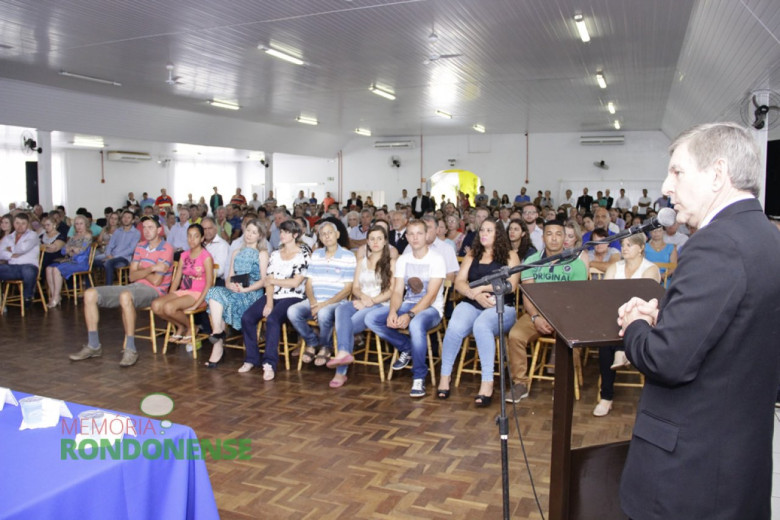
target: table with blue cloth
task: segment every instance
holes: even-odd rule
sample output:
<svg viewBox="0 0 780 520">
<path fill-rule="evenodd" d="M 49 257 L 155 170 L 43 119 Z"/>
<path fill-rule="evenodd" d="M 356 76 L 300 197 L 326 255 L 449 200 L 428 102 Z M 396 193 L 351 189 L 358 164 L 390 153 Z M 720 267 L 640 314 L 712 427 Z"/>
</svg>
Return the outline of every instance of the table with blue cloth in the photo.
<svg viewBox="0 0 780 520">
<path fill-rule="evenodd" d="M 184 519 L 207 520 L 220 518 L 204 460 L 170 456 L 152 457 L 139 456 L 125 460 L 108 457 L 85 460 L 64 455 L 61 446 L 76 438 L 78 414 L 93 407 L 72 403 L 66 403 L 74 419 L 61 417 L 57 425 L 51 428 L 19 430 L 22 420 L 21 407 L 6 403 L 0 415 L 0 519 L 38 519 L 71 518 L 103 520 L 144 519 Z M 132 439 L 143 445 L 144 441 L 169 439 L 186 444 L 198 440 L 189 426 L 174 424 L 162 429 L 159 420 L 105 410 L 110 413 L 131 418 L 137 426 L 137 436 L 124 435 L 124 440 Z M 18 401 L 29 395 L 21 392 L 12 392 Z"/>
</svg>

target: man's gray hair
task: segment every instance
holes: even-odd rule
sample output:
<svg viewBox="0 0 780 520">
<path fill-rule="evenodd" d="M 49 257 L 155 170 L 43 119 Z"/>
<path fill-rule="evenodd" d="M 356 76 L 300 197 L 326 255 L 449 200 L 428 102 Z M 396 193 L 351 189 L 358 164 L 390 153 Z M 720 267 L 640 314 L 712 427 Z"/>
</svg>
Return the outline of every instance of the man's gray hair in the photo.
<svg viewBox="0 0 780 520">
<path fill-rule="evenodd" d="M 727 122 L 719 122 L 699 125 L 686 130 L 673 141 L 668 149 L 671 155 L 678 146 L 686 144 L 690 154 L 699 169 L 705 169 L 715 163 L 718 159 L 722 158 L 726 160 L 730 180 L 733 186 L 738 189 L 758 196 L 760 190 L 761 164 L 758 146 L 752 136 L 751 131 L 735 123 Z"/>
</svg>

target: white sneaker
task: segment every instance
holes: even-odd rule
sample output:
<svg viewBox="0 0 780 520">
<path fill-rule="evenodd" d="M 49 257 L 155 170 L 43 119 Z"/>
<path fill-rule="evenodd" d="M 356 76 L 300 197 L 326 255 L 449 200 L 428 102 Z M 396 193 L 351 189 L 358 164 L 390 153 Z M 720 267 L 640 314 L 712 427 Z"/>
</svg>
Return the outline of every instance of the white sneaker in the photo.
<svg viewBox="0 0 780 520">
<path fill-rule="evenodd" d="M 410 397 L 416 398 L 425 397 L 426 393 L 424 382 L 424 379 L 413 379 L 413 384 L 410 393 Z"/>
<path fill-rule="evenodd" d="M 238 370 L 239 373 L 244 373 L 248 372 L 254 368 L 254 365 L 250 363 L 246 362 L 242 364 L 242 365 Z"/>
<path fill-rule="evenodd" d="M 266 381 L 270 381 L 274 379 L 275 375 L 274 369 L 272 367 L 269 363 L 265 363 L 262 365 L 263 371 L 263 379 Z"/>
<path fill-rule="evenodd" d="M 610 368 L 614 370 L 630 366 L 630 362 L 627 358 L 626 353 L 622 350 L 616 350 L 613 363 Z"/>
<path fill-rule="evenodd" d="M 612 400 L 601 399 L 597 405 L 592 412 L 594 416 L 598 417 L 602 417 L 608 415 L 612 407 Z"/>
</svg>

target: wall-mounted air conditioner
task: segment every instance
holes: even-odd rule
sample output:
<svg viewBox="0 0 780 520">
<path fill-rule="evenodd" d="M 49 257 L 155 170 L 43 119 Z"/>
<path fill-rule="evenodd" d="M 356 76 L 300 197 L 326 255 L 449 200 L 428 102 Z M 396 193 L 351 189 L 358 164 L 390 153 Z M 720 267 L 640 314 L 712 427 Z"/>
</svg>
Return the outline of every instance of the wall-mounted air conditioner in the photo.
<svg viewBox="0 0 780 520">
<path fill-rule="evenodd" d="M 624 144 L 625 140 L 624 135 L 608 135 L 604 136 L 580 136 L 580 145 L 620 145 Z"/>
<path fill-rule="evenodd" d="M 409 149 L 414 147 L 414 142 L 410 140 L 398 140 L 396 141 L 378 141 L 374 142 L 374 147 L 377 149 Z"/>
<path fill-rule="evenodd" d="M 147 153 L 141 152 L 117 151 L 109 151 L 107 154 L 107 159 L 110 161 L 133 162 L 140 162 L 147 161 L 151 160 L 151 155 Z"/>
</svg>

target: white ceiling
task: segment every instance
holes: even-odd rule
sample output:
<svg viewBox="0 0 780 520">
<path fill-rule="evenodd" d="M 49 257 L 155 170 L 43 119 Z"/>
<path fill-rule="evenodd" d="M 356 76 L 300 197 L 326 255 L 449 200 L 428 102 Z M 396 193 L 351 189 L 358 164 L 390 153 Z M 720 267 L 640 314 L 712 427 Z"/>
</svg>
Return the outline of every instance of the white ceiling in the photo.
<svg viewBox="0 0 780 520">
<path fill-rule="evenodd" d="M 350 138 L 355 127 L 371 128 L 375 136 L 463 134 L 478 122 L 492 133 L 608 131 L 618 118 L 624 130 L 662 130 L 671 136 L 691 124 L 716 119 L 739 119 L 740 104 L 754 88 L 780 88 L 780 4 L 775 0 L 225 0 L 0 0 L 0 77 L 104 96 L 292 128 L 301 126 L 293 120 L 301 113 L 319 118 L 317 130 Z M 270 57 L 256 47 L 260 44 L 293 49 L 307 64 L 298 66 Z M 121 82 L 120 88 L 60 76 L 60 70 Z M 581 43 L 572 19 L 577 10 L 583 14 L 593 40 Z M 224 111 L 205 104 L 209 98 L 234 99 L 243 107 L 239 112 Z M 387 85 L 398 95 L 394 102 L 380 98 L 367 89 L 372 83 Z M 182 85 L 167 86 L 166 63 L 173 63 Z M 460 57 L 422 64 L 430 53 L 463 53 Z M 609 87 L 600 90 L 594 77 L 597 71 L 603 71 Z M 437 107 L 455 115 L 451 121 L 433 115 Z M 608 101 L 614 101 L 618 113 L 612 117 L 605 108 Z M 439 37 L 434 44 L 427 38 L 433 30 Z"/>
</svg>

